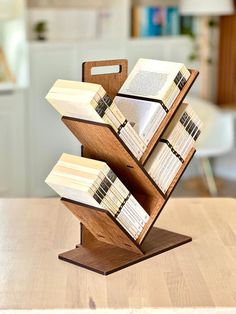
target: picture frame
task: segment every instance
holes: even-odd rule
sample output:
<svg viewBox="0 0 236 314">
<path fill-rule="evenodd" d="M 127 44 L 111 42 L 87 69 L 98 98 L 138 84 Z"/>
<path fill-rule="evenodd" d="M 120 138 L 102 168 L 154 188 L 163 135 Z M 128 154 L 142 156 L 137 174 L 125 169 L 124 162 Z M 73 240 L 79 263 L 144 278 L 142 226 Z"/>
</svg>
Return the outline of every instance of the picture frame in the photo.
<svg viewBox="0 0 236 314">
<path fill-rule="evenodd" d="M 0 46 L 0 84 L 9 83 L 13 83 L 13 85 L 16 81 L 15 77 L 11 70 L 5 54 L 2 48 Z"/>
</svg>

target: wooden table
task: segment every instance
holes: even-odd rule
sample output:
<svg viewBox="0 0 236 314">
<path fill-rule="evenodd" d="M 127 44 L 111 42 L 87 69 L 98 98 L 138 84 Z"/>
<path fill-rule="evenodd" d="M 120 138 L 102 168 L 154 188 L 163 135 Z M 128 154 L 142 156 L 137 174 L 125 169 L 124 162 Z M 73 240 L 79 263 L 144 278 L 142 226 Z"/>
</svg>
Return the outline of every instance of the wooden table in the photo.
<svg viewBox="0 0 236 314">
<path fill-rule="evenodd" d="M 106 277 L 58 260 L 57 254 L 72 248 L 79 242 L 79 224 L 69 211 L 65 209 L 58 199 L 0 199 L 0 308 L 17 308 L 21 309 L 38 308 L 123 308 L 162 307 L 195 307 L 236 306 L 236 199 L 171 199 L 158 220 L 157 226 L 192 236 L 194 241 L 180 247 L 147 260 Z"/>
</svg>

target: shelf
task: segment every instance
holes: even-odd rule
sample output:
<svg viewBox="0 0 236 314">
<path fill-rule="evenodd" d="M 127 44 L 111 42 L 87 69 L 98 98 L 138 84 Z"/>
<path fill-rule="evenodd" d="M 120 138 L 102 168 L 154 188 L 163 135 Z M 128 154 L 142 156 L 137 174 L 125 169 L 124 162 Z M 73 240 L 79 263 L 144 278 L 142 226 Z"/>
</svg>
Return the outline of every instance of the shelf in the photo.
<svg viewBox="0 0 236 314">
<path fill-rule="evenodd" d="M 143 194 L 162 199 L 164 195 L 147 172 L 132 154 L 126 146 L 115 132 L 110 125 L 73 118 L 67 117 L 62 117 L 62 120 L 65 124 L 86 149 L 86 156 L 90 158 L 105 161 L 110 166 L 119 178 L 124 178 L 123 183 L 125 184 L 132 194 Z M 134 186 L 133 182 L 140 182 Z"/>
<path fill-rule="evenodd" d="M 161 137 L 198 75 L 198 71 L 190 70 L 191 75 L 186 84 L 180 93 L 157 131 L 150 142 L 141 160 L 137 160 L 110 125 L 68 117 L 62 117 L 63 122 L 83 145 L 83 156 L 89 158 L 105 161 L 116 174 L 149 215 L 149 219 L 138 238 L 134 240 L 111 214 L 108 210 L 101 209 L 62 198 L 64 204 L 81 222 L 83 226 L 82 239 L 82 244 L 76 249 L 60 254 L 59 258 L 66 261 L 106 275 L 135 263 L 163 252 L 167 250 L 191 241 L 190 237 L 155 228 L 153 226 L 193 156 L 196 148 L 191 149 L 165 194 L 161 190 L 147 172 L 143 166 Z M 104 87 L 107 93 L 115 96 L 127 75 L 127 60 L 110 60 L 104 61 L 90 62 L 83 64 L 83 81 L 100 84 Z M 90 70 L 94 67 L 113 65 L 120 65 L 120 73 L 92 75 Z M 92 241 L 83 240 L 88 236 Z M 114 257 L 118 258 L 114 262 Z"/>
<path fill-rule="evenodd" d="M 81 245 L 76 246 L 76 248 L 65 253 L 59 254 L 59 259 L 98 273 L 104 275 L 108 275 L 129 266 L 133 265 L 149 258 L 157 255 L 187 243 L 193 240 L 189 237 L 184 235 L 158 228 L 153 228 L 148 237 L 141 247 L 145 254 L 137 254 L 134 252 L 126 250 L 116 246 L 99 241 L 82 226 L 82 241 Z"/>
<path fill-rule="evenodd" d="M 142 232 L 136 241 L 140 245 L 147 235 L 150 229 L 156 220 L 173 191 L 180 178 L 191 160 L 195 152 L 194 148 L 191 149 L 183 164 L 175 177 L 166 193 L 163 193 L 143 167 L 136 159 L 132 157 L 128 150 L 114 131 L 109 125 L 77 119 L 76 118 L 62 117 L 63 121 L 71 131 L 80 141 L 86 149 L 86 153 L 84 157 L 106 161 L 109 166 L 120 178 L 134 196 L 140 203 L 148 214 L 150 215 L 150 219 L 146 224 Z M 134 182 L 138 182 L 138 184 L 134 186 Z M 126 180 L 122 180 L 123 177 Z"/>
<path fill-rule="evenodd" d="M 142 244 L 142 243 L 148 234 L 155 222 L 159 216 L 166 203 L 174 190 L 177 184 L 185 170 L 189 164 L 194 155 L 196 151 L 193 147 L 188 154 L 184 162 L 180 168 L 165 194 L 164 200 L 156 200 L 156 202 L 153 202 L 152 206 L 150 206 L 150 211 L 148 212 L 150 216 L 149 220 L 146 224 L 143 230 L 139 236 L 137 240 L 137 243 Z"/>
<path fill-rule="evenodd" d="M 135 44 L 146 43 L 146 44 L 150 42 L 164 42 L 169 41 L 167 42 L 172 42 L 189 41 L 189 36 L 185 35 L 172 35 L 174 36 L 168 35 L 170 36 L 162 36 L 144 37 L 134 37 L 130 36 L 128 39 L 131 44 Z"/>
<path fill-rule="evenodd" d="M 170 110 L 150 142 L 143 156 L 140 161 L 136 159 L 110 125 L 101 123 L 93 122 L 75 118 L 67 117 L 62 117 L 62 120 L 65 124 L 81 143 L 86 148 L 84 156 L 89 158 L 106 161 L 109 166 L 116 174 L 140 203 L 150 216 L 150 218 L 136 241 L 139 245 L 142 243 L 159 215 L 185 169 L 195 153 L 195 149 L 191 150 L 185 160 L 165 195 L 144 168 L 143 166 L 145 162 L 158 142 L 158 141 L 179 107 L 198 75 L 198 71 L 190 69 L 191 75 L 186 84 L 176 99 Z M 86 62 L 83 66 L 83 80 L 87 82 L 101 84 L 109 94 L 114 94 L 119 88 L 127 74 L 127 67 L 124 60 L 109 60 L 111 61 Z M 111 80 L 111 74 L 91 75 L 91 68 L 98 66 L 110 65 L 113 64 L 121 64 L 121 73 L 114 73 Z M 138 181 L 138 185 L 133 183 Z M 114 85 L 114 80 L 117 83 Z"/>
<path fill-rule="evenodd" d="M 195 70 L 189 70 L 191 74 L 191 75 L 187 81 L 186 84 L 174 102 L 165 118 L 163 120 L 161 124 L 154 135 L 153 136 L 140 160 L 140 162 L 143 166 L 145 164 L 147 160 L 161 136 L 164 132 L 174 115 L 183 101 L 186 95 L 196 79 L 199 74 L 199 72 Z"/>
<path fill-rule="evenodd" d="M 142 250 L 139 247 L 135 241 L 122 226 L 111 214 L 109 211 L 77 202 L 64 198 L 60 199 L 66 207 L 77 217 L 80 221 L 93 235 L 95 237 L 101 241 L 114 245 L 127 250 L 127 249 L 138 254 L 143 254 Z"/>
</svg>

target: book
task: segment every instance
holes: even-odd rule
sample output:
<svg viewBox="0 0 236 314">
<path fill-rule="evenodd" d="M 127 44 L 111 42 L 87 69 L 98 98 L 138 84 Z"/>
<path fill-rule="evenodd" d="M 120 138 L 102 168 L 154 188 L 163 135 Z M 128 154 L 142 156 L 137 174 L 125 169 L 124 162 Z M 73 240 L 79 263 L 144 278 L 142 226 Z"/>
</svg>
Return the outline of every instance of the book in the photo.
<svg viewBox="0 0 236 314">
<path fill-rule="evenodd" d="M 140 159 L 146 148 L 146 144 L 140 137 L 130 124 L 129 122 L 116 105 L 106 93 L 102 86 L 98 84 L 61 80 L 57 80 L 52 87 L 46 97 L 48 101 L 61 115 L 83 119 L 111 125 L 111 126 L 136 158 Z"/>
<path fill-rule="evenodd" d="M 187 80 L 190 76 L 190 73 L 184 64 L 180 63 L 140 58 L 134 67 L 127 79 L 122 86 L 118 93 L 119 97 L 134 98 L 144 100 L 150 100 L 155 101 L 160 103 L 166 111 L 168 111 L 176 98 L 185 85 Z"/>
<path fill-rule="evenodd" d="M 180 34 L 180 16 L 178 7 L 173 7 L 167 6 L 169 7 L 163 8 L 163 12 L 164 20 L 162 30 L 162 35 L 167 36 L 176 36 Z"/>
<path fill-rule="evenodd" d="M 201 121 L 191 107 L 187 104 L 182 104 L 178 110 L 150 156 L 145 164 L 145 168 L 150 175 L 164 193 L 166 193 L 178 171 L 184 162 L 190 151 L 195 145 L 195 143 L 201 133 L 202 125 Z"/>
<path fill-rule="evenodd" d="M 162 27 L 163 21 L 162 14 L 162 10 L 160 7 L 148 6 L 138 5 L 134 5 L 132 11 L 132 35 L 135 37 L 145 37 L 160 36 L 162 32 Z"/>
<path fill-rule="evenodd" d="M 117 96 L 116 95 L 114 101 L 121 112 L 123 112 L 137 133 L 147 146 L 155 132 L 158 128 L 166 115 L 166 111 L 163 108 L 160 103 L 155 102 L 151 101 L 145 101 L 137 99 L 133 99 Z"/>
<path fill-rule="evenodd" d="M 170 62 L 147 59 L 139 59 L 127 79 L 122 86 L 114 100 L 117 106 L 120 110 L 132 123 L 136 131 L 145 143 L 147 145 L 165 117 L 190 76 L 190 73 L 186 67 L 181 63 Z"/>
<path fill-rule="evenodd" d="M 186 104 L 182 104 L 174 117 L 170 123 L 169 126 L 163 135 L 160 141 L 167 142 L 184 160 L 192 146 L 199 136 L 201 132 L 202 125 L 201 121 L 196 114 L 192 109 L 190 105 Z"/>
<path fill-rule="evenodd" d="M 133 37 L 143 37 L 172 36 L 179 35 L 180 31 L 180 19 L 179 10 L 177 6 L 162 6 L 164 5 L 156 6 L 134 5 L 132 8 L 132 24 L 131 28 Z"/>
<path fill-rule="evenodd" d="M 82 157 L 65 154 L 63 154 L 56 164 L 47 178 L 45 182 L 61 196 L 69 199 L 107 210 L 111 213 L 134 239 L 138 237 L 149 218 L 149 216 L 143 208 L 105 162 L 98 161 Z"/>
</svg>

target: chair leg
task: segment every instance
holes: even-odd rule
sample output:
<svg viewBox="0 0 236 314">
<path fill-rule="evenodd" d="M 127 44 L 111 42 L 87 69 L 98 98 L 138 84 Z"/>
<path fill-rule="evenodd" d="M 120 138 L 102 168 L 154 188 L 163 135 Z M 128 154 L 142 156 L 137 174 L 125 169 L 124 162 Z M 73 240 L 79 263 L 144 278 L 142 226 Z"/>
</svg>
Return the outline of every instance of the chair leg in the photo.
<svg viewBox="0 0 236 314">
<path fill-rule="evenodd" d="M 201 158 L 200 160 L 201 168 L 205 178 L 206 178 L 206 181 L 209 193 L 212 196 L 218 196 L 218 192 L 215 179 L 213 172 L 213 171 L 209 158 Z"/>
</svg>

